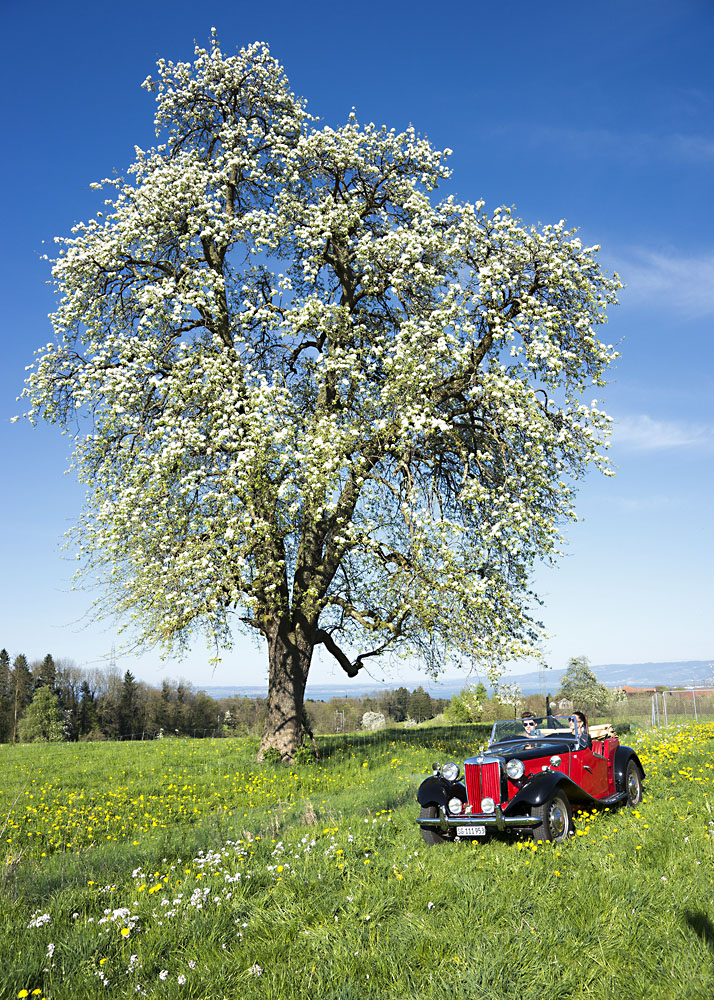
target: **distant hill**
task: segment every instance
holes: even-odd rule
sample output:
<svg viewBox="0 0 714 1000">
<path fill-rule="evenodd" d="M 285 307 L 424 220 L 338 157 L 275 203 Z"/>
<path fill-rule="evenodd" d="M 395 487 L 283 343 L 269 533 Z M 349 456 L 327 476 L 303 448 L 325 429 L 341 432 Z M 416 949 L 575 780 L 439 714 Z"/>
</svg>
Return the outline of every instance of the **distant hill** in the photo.
<svg viewBox="0 0 714 1000">
<path fill-rule="evenodd" d="M 683 661 L 653 662 L 630 664 L 593 664 L 592 668 L 598 679 L 609 687 L 619 687 L 626 685 L 637 687 L 666 686 L 677 687 L 709 685 L 714 686 L 714 660 L 703 660 L 699 661 Z M 539 693 L 540 689 L 538 672 L 518 675 L 508 675 L 506 682 L 519 684 L 524 694 Z M 544 671 L 545 693 L 555 693 L 565 672 L 564 669 Z"/>
<path fill-rule="evenodd" d="M 672 687 L 714 685 L 714 657 L 712 660 L 656 662 L 628 664 L 593 664 L 592 668 L 599 680 L 610 687 L 629 685 L 636 687 L 663 686 Z M 478 679 L 462 677 L 445 677 L 436 682 L 426 677 L 414 677 L 402 680 L 397 679 L 378 684 L 370 680 L 366 682 L 352 682 L 348 680 L 342 684 L 312 684 L 308 681 L 306 698 L 325 701 L 338 697 L 357 697 L 403 686 L 411 690 L 420 685 L 434 697 L 450 698 L 467 684 Z M 519 684 L 524 694 L 543 693 L 556 694 L 565 669 L 552 670 L 543 670 L 543 692 L 538 671 L 504 676 L 503 683 Z M 203 688 L 207 694 L 216 699 L 234 696 L 265 697 L 267 693 L 267 681 L 264 685 L 240 686 L 210 686 Z"/>
<path fill-rule="evenodd" d="M 664 685 L 676 687 L 714 685 L 714 659 L 703 661 L 656 662 L 637 664 L 610 664 L 595 668 L 595 672 L 602 681 L 610 686 L 620 686 L 627 684 L 634 686 L 655 686 Z"/>
</svg>

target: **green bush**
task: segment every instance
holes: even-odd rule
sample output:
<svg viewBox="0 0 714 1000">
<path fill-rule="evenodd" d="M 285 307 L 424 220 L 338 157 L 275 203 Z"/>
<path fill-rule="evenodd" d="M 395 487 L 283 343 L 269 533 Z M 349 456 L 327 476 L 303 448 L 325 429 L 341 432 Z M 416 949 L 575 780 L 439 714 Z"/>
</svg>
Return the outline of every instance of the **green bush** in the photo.
<svg viewBox="0 0 714 1000">
<path fill-rule="evenodd" d="M 315 748 L 311 745 L 303 743 L 300 747 L 297 748 L 293 755 L 293 764 L 299 766 L 304 766 L 314 764 L 316 760 Z"/>
<path fill-rule="evenodd" d="M 618 736 L 626 735 L 637 731 L 637 724 L 630 722 L 624 721 L 615 723 L 613 727 Z"/>
</svg>

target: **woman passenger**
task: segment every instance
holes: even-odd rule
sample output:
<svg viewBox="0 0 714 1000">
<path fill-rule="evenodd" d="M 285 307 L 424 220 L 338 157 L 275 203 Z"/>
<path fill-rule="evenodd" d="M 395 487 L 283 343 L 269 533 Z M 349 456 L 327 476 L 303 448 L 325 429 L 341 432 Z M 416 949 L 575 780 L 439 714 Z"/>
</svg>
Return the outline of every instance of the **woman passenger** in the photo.
<svg viewBox="0 0 714 1000">
<path fill-rule="evenodd" d="M 592 741 L 588 731 L 588 722 L 587 717 L 582 711 L 574 711 L 569 720 L 570 730 L 573 735 L 577 735 L 578 741 L 578 749 L 592 749 Z"/>
</svg>

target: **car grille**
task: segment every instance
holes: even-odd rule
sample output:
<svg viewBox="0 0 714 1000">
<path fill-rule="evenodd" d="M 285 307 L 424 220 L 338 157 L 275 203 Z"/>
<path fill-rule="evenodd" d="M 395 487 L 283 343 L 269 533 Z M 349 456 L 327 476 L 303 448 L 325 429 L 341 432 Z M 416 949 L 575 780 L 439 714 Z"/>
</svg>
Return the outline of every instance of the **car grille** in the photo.
<svg viewBox="0 0 714 1000">
<path fill-rule="evenodd" d="M 501 798 L 500 789 L 500 765 L 498 761 L 491 761 L 481 765 L 469 763 L 465 764 L 465 776 L 468 800 L 475 811 L 480 811 L 481 798 L 490 797 L 498 804 Z"/>
</svg>

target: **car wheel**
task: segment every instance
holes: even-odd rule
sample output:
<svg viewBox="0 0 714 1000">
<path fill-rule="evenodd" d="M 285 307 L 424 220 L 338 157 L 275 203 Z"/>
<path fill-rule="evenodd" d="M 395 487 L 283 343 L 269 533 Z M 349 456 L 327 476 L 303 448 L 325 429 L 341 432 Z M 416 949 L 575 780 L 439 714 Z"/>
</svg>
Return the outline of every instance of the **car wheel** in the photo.
<svg viewBox="0 0 714 1000">
<path fill-rule="evenodd" d="M 540 825 L 532 829 L 534 839 L 548 841 L 561 842 L 568 838 L 573 831 L 572 811 L 568 799 L 561 793 L 557 793 L 541 805 L 533 807 L 532 815 L 538 817 L 541 821 Z"/>
<path fill-rule="evenodd" d="M 634 759 L 630 759 L 628 762 L 625 775 L 625 790 L 627 794 L 627 805 L 631 807 L 637 806 L 642 800 L 642 793 L 643 793 L 641 772 Z"/>
<path fill-rule="evenodd" d="M 445 843 L 452 838 L 445 834 L 440 830 L 434 827 L 429 827 L 421 826 L 421 833 L 424 841 L 427 845 L 432 846 Z M 433 819 L 438 818 L 439 814 L 438 806 L 433 805 L 422 806 L 420 810 L 420 819 L 428 818 Z"/>
</svg>

